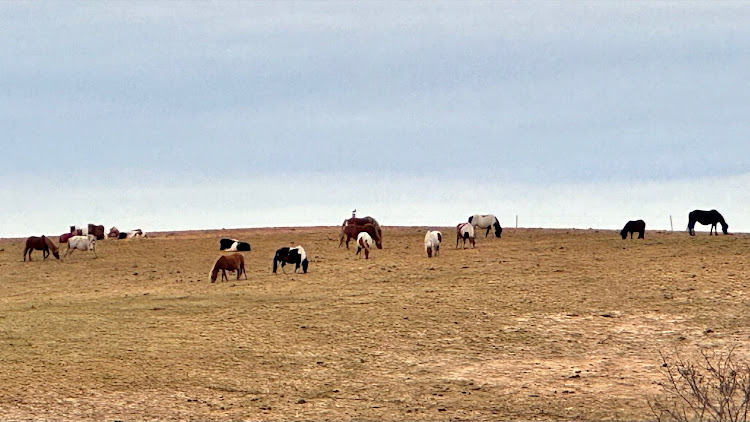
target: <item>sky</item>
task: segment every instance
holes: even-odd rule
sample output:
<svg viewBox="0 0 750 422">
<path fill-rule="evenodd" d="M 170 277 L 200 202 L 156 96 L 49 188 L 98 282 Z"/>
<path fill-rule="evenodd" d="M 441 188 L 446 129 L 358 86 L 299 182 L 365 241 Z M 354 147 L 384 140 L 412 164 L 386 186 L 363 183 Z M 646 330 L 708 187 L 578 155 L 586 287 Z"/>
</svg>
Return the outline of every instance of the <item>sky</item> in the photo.
<svg viewBox="0 0 750 422">
<path fill-rule="evenodd" d="M 372 215 L 384 225 L 453 226 L 475 213 L 495 213 L 504 226 L 541 227 L 616 229 L 631 219 L 645 219 L 648 229 L 670 229 L 670 214 L 676 230 L 684 230 L 690 210 L 718 208 L 734 231 L 750 231 L 750 77 L 750 2 L 480 1 L 299 1 L 193 1 L 15 2 L 0 2 L 0 238 L 63 233 L 69 226 L 90 223 L 149 231 L 228 228 L 337 225 L 357 207 L 359 216 Z"/>
</svg>

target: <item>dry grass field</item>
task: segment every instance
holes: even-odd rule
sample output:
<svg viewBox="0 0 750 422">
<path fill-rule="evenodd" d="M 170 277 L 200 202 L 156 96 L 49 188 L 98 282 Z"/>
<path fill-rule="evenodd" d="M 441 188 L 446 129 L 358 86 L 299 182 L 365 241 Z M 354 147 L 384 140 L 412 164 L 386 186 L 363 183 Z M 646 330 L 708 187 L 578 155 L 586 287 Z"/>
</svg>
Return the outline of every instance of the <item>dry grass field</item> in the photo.
<svg viewBox="0 0 750 422">
<path fill-rule="evenodd" d="M 578 230 L 506 229 L 501 239 L 478 237 L 476 249 L 455 249 L 455 228 L 443 228 L 444 240 L 440 256 L 428 260 L 422 246 L 425 228 L 384 227 L 384 250 L 374 250 L 370 260 L 357 259 L 353 251 L 338 247 L 338 227 L 161 232 L 148 239 L 98 241 L 98 258 L 80 251 L 60 261 L 33 253 L 34 262 L 22 262 L 22 240 L 0 239 L 0 403 L 0 420 L 610 420 L 653 419 L 646 399 L 660 393 L 660 351 L 690 357 L 705 349 L 723 352 L 736 345 L 739 356 L 750 356 L 746 346 L 750 337 L 750 292 L 749 235 L 714 236 L 648 231 L 645 240 L 621 240 L 616 231 Z M 248 279 L 211 283 L 208 278 L 222 236 L 249 241 L 254 250 L 245 253 Z M 277 247 L 303 244 L 311 261 L 309 274 L 271 274 L 271 260 Z"/>
</svg>

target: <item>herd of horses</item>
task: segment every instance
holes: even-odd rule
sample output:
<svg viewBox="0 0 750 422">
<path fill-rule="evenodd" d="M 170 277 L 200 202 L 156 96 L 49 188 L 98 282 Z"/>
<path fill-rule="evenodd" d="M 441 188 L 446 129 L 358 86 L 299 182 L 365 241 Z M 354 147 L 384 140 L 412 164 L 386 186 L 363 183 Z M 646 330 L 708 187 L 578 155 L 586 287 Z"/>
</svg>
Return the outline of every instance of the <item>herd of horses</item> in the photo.
<svg viewBox="0 0 750 422">
<path fill-rule="evenodd" d="M 378 249 L 382 249 L 383 232 L 380 224 L 372 217 L 356 218 L 353 213 L 351 218 L 345 219 L 342 224 L 339 236 L 339 247 L 345 245 L 348 250 L 351 239 L 356 239 L 357 250 L 355 255 L 369 259 L 373 243 Z M 463 240 L 462 249 L 466 249 L 466 241 L 474 249 L 477 229 L 485 230 L 485 239 L 493 228 L 495 237 L 500 238 L 502 234 L 502 228 L 497 217 L 491 214 L 476 214 L 469 217 L 467 221 L 456 225 L 456 249 Z M 90 224 L 85 229 L 71 225 L 70 232 L 60 236 L 60 245 L 67 244 L 66 257 L 76 250 L 91 251 L 97 257 L 95 247 L 97 240 L 104 239 L 104 226 Z M 293 264 L 295 273 L 301 269 L 303 273 L 307 273 L 309 264 L 305 250 L 300 246 L 278 248 L 273 258 L 272 271 L 275 275 L 280 264 L 283 272 L 285 264 Z M 722 215 L 716 210 L 695 210 L 689 213 L 688 231 L 691 236 L 695 235 L 694 224 L 711 225 L 709 235 L 718 234 L 717 225 L 721 225 L 723 234 L 728 234 L 728 225 Z M 220 270 L 222 274 L 222 280 L 227 279 L 226 271 L 237 272 L 237 280 L 243 273 L 247 279 L 243 255 L 240 252 L 221 256 L 213 266 L 210 277 L 212 282 L 216 281 Z M 22 261 L 31 260 L 31 253 L 35 250 L 42 251 L 43 260 L 51 255 L 60 260 L 60 249 L 48 236 L 30 236 L 26 241 Z M 438 256 L 443 233 L 435 230 L 428 230 L 424 239 L 424 247 L 428 258 Z M 620 232 L 623 241 L 629 234 L 631 240 L 636 232 L 639 239 L 644 239 L 646 223 L 642 220 L 629 220 Z M 220 239 L 220 250 L 228 252 L 251 251 L 250 243 L 235 239 Z M 108 233 L 108 237 L 120 239 L 144 236 L 140 229 L 122 233 L 114 227 Z"/>
</svg>

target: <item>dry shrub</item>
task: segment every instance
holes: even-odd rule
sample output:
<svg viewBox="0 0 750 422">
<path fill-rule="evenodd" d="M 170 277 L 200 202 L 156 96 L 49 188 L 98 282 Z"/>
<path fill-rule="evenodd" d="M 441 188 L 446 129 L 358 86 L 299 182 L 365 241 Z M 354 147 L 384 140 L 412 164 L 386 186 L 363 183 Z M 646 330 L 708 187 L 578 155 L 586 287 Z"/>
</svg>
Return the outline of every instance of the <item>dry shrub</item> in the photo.
<svg viewBox="0 0 750 422">
<path fill-rule="evenodd" d="M 661 384 L 664 394 L 649 401 L 649 406 L 658 421 L 747 421 L 750 402 L 750 368 L 746 362 L 737 358 L 732 348 L 727 355 L 701 350 L 702 359 L 695 362 L 683 359 L 678 356 L 671 361 L 660 352 L 663 364 L 660 366 L 667 380 Z"/>
</svg>

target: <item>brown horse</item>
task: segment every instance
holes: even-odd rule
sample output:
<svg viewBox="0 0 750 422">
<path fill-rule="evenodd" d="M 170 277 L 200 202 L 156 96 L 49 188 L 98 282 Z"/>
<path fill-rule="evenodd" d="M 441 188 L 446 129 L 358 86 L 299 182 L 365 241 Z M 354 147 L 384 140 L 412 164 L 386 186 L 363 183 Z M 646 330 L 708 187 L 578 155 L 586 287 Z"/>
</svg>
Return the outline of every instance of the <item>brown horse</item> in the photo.
<svg viewBox="0 0 750 422">
<path fill-rule="evenodd" d="M 211 282 L 213 283 L 216 281 L 219 270 L 222 270 L 222 280 L 227 279 L 226 271 L 237 271 L 237 281 L 243 272 L 246 280 L 247 276 L 244 263 L 244 256 L 238 252 L 233 254 L 221 256 L 216 262 L 211 273 Z"/>
<path fill-rule="evenodd" d="M 57 246 L 52 242 L 52 240 L 43 235 L 40 237 L 32 236 L 27 239 L 24 252 L 24 263 L 28 254 L 29 261 L 31 261 L 31 254 L 33 250 L 41 250 L 43 254 L 43 259 L 45 259 L 49 256 L 50 252 L 55 256 L 55 258 L 59 259 L 59 250 Z"/>
<path fill-rule="evenodd" d="M 367 216 L 363 218 L 357 218 L 353 216 L 352 218 L 345 219 L 342 225 L 340 236 L 343 240 L 344 232 L 344 228 L 349 225 L 356 226 L 363 226 L 367 224 L 372 224 L 375 228 L 377 232 L 377 237 L 370 235 L 376 240 L 378 249 L 382 249 L 382 231 L 381 227 L 377 221 L 373 217 Z"/>
<path fill-rule="evenodd" d="M 369 223 L 362 225 L 347 225 L 343 226 L 340 236 L 340 241 L 339 248 L 346 241 L 346 248 L 349 249 L 349 241 L 354 238 L 355 240 L 360 232 L 366 232 L 373 238 L 378 249 L 382 249 L 382 240 L 378 231 L 374 225 Z"/>
</svg>

